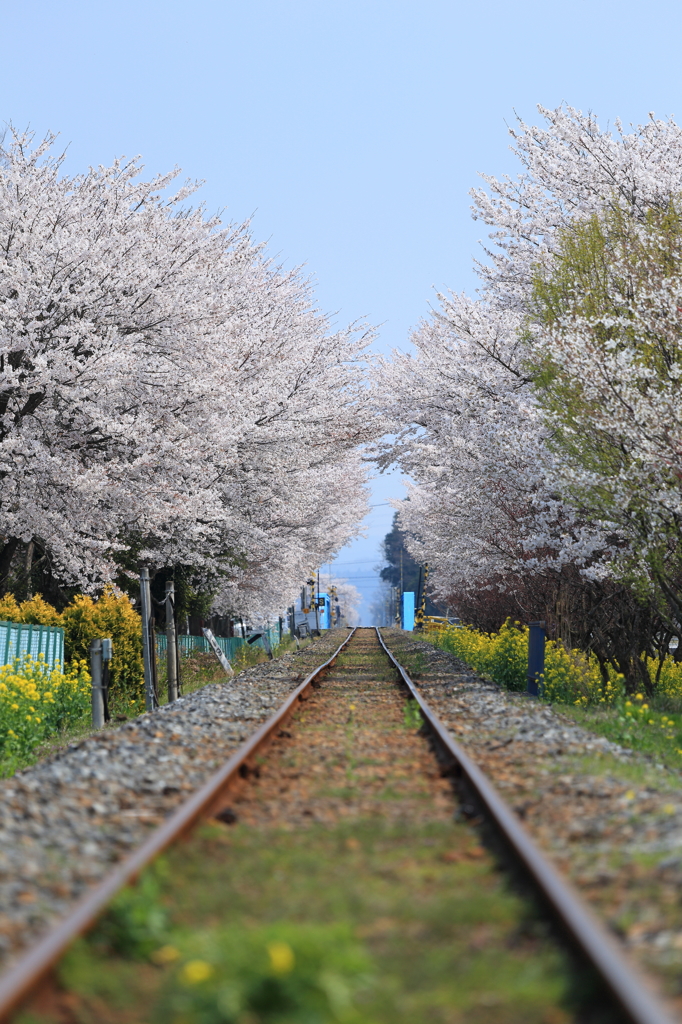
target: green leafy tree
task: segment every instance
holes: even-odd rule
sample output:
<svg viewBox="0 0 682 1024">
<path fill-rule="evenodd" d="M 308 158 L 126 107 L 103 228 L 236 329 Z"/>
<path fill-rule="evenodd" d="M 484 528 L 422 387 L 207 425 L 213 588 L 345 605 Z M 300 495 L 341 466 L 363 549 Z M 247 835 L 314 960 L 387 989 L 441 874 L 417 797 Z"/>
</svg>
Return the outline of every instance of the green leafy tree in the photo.
<svg viewBox="0 0 682 1024">
<path fill-rule="evenodd" d="M 667 605 L 672 629 L 682 620 L 682 394 L 682 205 L 675 200 L 636 216 L 618 204 L 601 214 L 577 221 L 561 233 L 555 251 L 538 271 L 534 280 L 531 322 L 527 335 L 531 353 L 528 367 L 550 431 L 549 446 L 557 455 L 556 488 L 590 521 L 600 528 L 618 575 L 636 589 L 643 601 L 652 598 Z"/>
</svg>

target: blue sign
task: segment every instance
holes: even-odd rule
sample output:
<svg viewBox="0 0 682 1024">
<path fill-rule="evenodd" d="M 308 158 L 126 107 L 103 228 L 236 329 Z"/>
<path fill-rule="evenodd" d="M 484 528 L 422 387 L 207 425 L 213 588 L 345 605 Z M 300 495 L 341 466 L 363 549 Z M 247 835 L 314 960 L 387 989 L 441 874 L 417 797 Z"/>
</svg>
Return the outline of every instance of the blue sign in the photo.
<svg viewBox="0 0 682 1024">
<path fill-rule="evenodd" d="M 414 627 L 415 613 L 415 592 L 405 592 L 402 596 L 402 604 L 401 627 L 405 630 L 412 631 Z"/>
</svg>

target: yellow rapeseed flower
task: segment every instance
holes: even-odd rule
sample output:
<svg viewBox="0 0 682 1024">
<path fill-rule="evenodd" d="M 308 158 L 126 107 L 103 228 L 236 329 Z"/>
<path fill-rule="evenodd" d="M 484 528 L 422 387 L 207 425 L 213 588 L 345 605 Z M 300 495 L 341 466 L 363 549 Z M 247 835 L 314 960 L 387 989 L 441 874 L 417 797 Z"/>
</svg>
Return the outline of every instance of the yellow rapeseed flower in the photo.
<svg viewBox="0 0 682 1024">
<path fill-rule="evenodd" d="M 182 970 L 182 979 L 188 984 L 197 984 L 205 981 L 213 975 L 213 967 L 205 961 L 201 960 L 191 960 L 185 964 Z"/>
<path fill-rule="evenodd" d="M 291 972 L 295 965 L 295 955 L 289 943 L 278 941 L 267 943 L 266 947 L 270 961 L 270 965 L 275 974 L 283 975 Z"/>
<path fill-rule="evenodd" d="M 171 963 L 180 957 L 180 951 L 175 947 L 171 945 L 165 945 L 152 953 L 151 956 L 153 962 L 159 965 L 163 965 Z"/>
</svg>

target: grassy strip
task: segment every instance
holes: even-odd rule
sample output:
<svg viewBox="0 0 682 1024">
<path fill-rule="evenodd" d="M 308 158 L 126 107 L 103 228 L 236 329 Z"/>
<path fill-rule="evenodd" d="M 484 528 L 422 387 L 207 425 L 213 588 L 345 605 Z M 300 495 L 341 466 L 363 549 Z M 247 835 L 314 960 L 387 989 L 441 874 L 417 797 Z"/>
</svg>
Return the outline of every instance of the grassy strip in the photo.
<svg viewBox="0 0 682 1024">
<path fill-rule="evenodd" d="M 682 713 L 656 710 L 654 697 L 654 706 L 650 707 L 643 700 L 639 702 L 621 701 L 609 707 L 581 707 L 573 705 L 561 705 L 559 709 L 581 726 L 622 746 L 642 753 L 657 763 L 677 771 L 682 771 Z"/>
<path fill-rule="evenodd" d="M 465 825 L 391 825 L 364 820 L 329 829 L 317 826 L 303 831 L 262 831 L 242 827 L 205 826 L 190 844 L 178 847 L 135 888 L 123 893 L 91 938 L 77 943 L 58 970 L 78 1024 L 168 1024 L 329 1024 L 339 1021 L 355 1024 L 485 1024 L 564 1024 L 575 1019 L 574 1009 L 591 1001 L 589 978 L 579 978 L 524 902 L 510 892 Z M 61 1020 L 57 1006 L 25 1012 L 16 1024 L 51 1024 Z"/>
</svg>

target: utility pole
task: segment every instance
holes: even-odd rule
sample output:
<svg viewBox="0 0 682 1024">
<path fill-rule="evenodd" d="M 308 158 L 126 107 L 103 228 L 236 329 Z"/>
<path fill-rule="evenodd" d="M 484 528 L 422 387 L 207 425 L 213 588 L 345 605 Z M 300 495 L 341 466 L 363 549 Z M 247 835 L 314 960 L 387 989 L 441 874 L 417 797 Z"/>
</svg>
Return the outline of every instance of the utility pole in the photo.
<svg viewBox="0 0 682 1024">
<path fill-rule="evenodd" d="M 167 676 L 168 698 L 170 704 L 178 699 L 178 665 L 175 620 L 175 604 L 174 581 L 167 581 L 165 585 L 165 604 L 167 651 Z"/>
<path fill-rule="evenodd" d="M 320 632 L 319 619 L 319 613 L 320 591 L 320 574 L 318 568 L 317 575 L 317 598 L 315 602 L 316 622 L 316 628 L 318 632 Z"/>
</svg>

